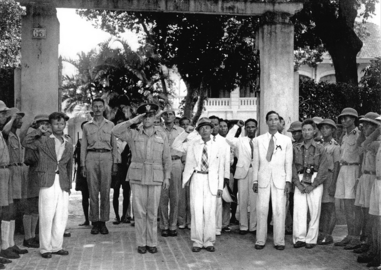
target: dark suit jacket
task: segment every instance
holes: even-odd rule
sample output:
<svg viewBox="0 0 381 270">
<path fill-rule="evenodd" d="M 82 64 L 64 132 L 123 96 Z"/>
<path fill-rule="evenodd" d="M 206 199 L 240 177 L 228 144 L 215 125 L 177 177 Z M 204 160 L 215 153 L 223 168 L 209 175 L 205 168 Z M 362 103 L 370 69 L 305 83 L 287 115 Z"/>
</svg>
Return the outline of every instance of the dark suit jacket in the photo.
<svg viewBox="0 0 381 270">
<path fill-rule="evenodd" d="M 39 155 L 38 164 L 37 162 L 36 171 L 38 178 L 40 188 L 43 187 L 50 187 L 53 185 L 56 173 L 57 165 L 58 163 L 59 174 L 59 178 L 61 189 L 65 191 L 70 192 L 71 186 L 71 181 L 73 162 L 73 145 L 70 141 L 66 142 L 64 152 L 60 160 L 58 162 L 55 150 L 55 144 L 54 139 L 46 136 L 42 136 L 41 130 L 35 130 L 27 135 L 22 143 L 24 147 L 38 151 Z"/>
</svg>

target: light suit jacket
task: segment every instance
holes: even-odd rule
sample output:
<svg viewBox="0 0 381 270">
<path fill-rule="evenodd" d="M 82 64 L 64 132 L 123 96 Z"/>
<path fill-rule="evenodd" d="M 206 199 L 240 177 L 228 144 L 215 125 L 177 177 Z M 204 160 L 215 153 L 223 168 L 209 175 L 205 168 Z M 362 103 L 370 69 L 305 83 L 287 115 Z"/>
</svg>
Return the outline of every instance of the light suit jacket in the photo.
<svg viewBox="0 0 381 270">
<path fill-rule="evenodd" d="M 200 136 L 194 136 L 193 131 L 188 138 L 188 133 L 183 132 L 173 141 L 172 148 L 178 151 L 182 152 L 186 152 L 186 160 L 185 167 L 183 173 L 183 188 L 189 180 L 190 181 L 192 177 L 195 170 L 200 171 L 201 169 L 201 159 L 204 143 Z M 211 194 L 216 196 L 218 191 L 223 189 L 224 179 L 224 171 L 225 153 L 226 155 L 225 149 L 220 147 L 220 144 L 216 142 L 211 138 L 211 148 L 209 152 L 210 156 L 208 157 L 209 165 L 209 173 L 208 175 L 209 187 Z M 195 139 L 191 139 L 192 136 Z M 184 141 L 187 139 L 186 143 Z"/>
<path fill-rule="evenodd" d="M 232 146 L 238 149 L 238 160 L 234 177 L 236 179 L 243 179 L 247 176 L 249 169 L 251 161 L 251 148 L 249 142 L 250 139 L 247 137 L 237 137 L 239 138 L 234 137 L 239 127 L 238 125 L 234 125 L 229 131 L 229 132 L 226 137 L 226 141 Z M 254 143 L 254 138 L 253 140 L 253 145 Z"/>
<path fill-rule="evenodd" d="M 292 142 L 290 138 L 277 132 L 274 136 L 274 150 L 272 159 L 269 163 L 266 158 L 269 144 L 269 132 L 254 139 L 254 149 L 253 180 L 254 182 L 258 181 L 258 188 L 264 188 L 268 187 L 272 179 L 276 188 L 280 189 L 284 189 L 287 182 L 291 182 L 292 176 L 292 169 L 293 153 Z"/>
</svg>

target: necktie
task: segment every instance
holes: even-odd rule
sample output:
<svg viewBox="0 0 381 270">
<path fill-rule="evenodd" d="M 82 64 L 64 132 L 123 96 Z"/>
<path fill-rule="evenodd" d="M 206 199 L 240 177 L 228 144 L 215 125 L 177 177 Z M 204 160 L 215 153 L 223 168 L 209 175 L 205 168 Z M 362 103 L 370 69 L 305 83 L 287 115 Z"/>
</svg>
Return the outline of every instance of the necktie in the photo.
<svg viewBox="0 0 381 270">
<path fill-rule="evenodd" d="M 274 135 L 272 135 L 269 143 L 267 155 L 266 157 L 267 161 L 271 162 L 269 161 L 271 161 L 274 150 L 274 138 L 273 140 Z"/>
<path fill-rule="evenodd" d="M 207 172 L 208 170 L 208 160 L 207 147 L 205 143 L 202 154 L 201 167 L 201 171 L 203 172 Z"/>
<path fill-rule="evenodd" d="M 251 158 L 253 161 L 253 139 L 252 140 L 251 138 L 249 143 L 251 148 Z"/>
</svg>

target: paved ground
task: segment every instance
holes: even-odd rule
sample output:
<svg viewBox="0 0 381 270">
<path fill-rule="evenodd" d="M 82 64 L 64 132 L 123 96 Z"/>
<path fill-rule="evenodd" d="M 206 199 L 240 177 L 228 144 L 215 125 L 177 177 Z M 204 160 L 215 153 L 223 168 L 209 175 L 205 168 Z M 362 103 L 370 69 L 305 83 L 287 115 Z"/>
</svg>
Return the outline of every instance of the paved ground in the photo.
<svg viewBox="0 0 381 270">
<path fill-rule="evenodd" d="M 29 253 L 7 265 L 7 269 L 19 270 L 49 269 L 78 269 L 82 270 L 91 269 L 145 269 L 149 270 L 158 269 L 285 269 L 367 269 L 364 265 L 357 264 L 355 254 L 332 246 L 323 247 L 319 246 L 310 250 L 304 248 L 294 249 L 291 242 L 291 236 L 286 236 L 286 250 L 278 251 L 273 248 L 270 234 L 267 245 L 262 251 L 254 250 L 254 235 L 250 234 L 242 236 L 238 234 L 238 228 L 217 238 L 215 253 L 210 253 L 203 249 L 200 253 L 191 253 L 190 230 L 180 230 L 178 237 L 159 238 L 158 254 L 153 255 L 148 253 L 144 255 L 138 254 L 136 250 L 134 228 L 128 224 L 118 225 L 107 224 L 110 230 L 110 235 L 101 235 L 91 236 L 90 227 L 84 228 L 77 225 L 82 222 L 79 195 L 75 193 L 71 196 L 70 207 L 70 214 L 68 227 L 73 235 L 69 238 L 65 238 L 64 247 L 70 252 L 70 256 L 55 256 L 51 259 L 43 259 L 36 249 L 29 249 Z M 339 225 L 334 232 L 335 240 L 340 239 L 346 233 L 346 226 Z M 16 242 L 21 246 L 23 236 L 19 235 Z"/>
</svg>

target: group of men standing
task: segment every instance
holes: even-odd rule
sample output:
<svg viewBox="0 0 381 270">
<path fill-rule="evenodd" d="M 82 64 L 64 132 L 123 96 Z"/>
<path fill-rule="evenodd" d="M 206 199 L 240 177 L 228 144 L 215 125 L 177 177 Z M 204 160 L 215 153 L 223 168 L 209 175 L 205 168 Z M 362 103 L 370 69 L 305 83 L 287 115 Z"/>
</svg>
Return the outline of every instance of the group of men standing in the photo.
<svg viewBox="0 0 381 270">
<path fill-rule="evenodd" d="M 187 118 L 181 118 L 177 126 L 175 112 L 169 108 L 162 111 L 154 104 L 144 104 L 137 109 L 137 116 L 115 124 L 104 117 L 105 100 L 95 98 L 92 104 L 93 118 L 84 124 L 80 149 L 80 174 L 87 181 L 90 204 L 89 220 L 92 224 L 91 234 L 109 234 L 106 224 L 110 215 L 110 190 L 112 179 L 120 169 L 125 168 L 131 192 L 138 250 L 140 254 L 157 252 L 157 235 L 158 219 L 162 237 L 177 237 L 177 229 L 191 229 L 192 251 L 199 252 L 204 248 L 211 253 L 215 251 L 216 236 L 230 231 L 230 224 L 239 224 L 239 233 L 243 235 L 249 233 L 256 234 L 255 249 L 260 250 L 265 247 L 269 225 L 273 225 L 274 249 L 285 250 L 286 215 L 293 217 L 291 222 L 294 248 L 312 248 L 333 243 L 332 233 L 336 223 L 335 199 L 340 199 L 344 207 L 349 234 L 335 245 L 359 254 L 358 261 L 373 266 L 380 266 L 381 204 L 381 150 L 379 146 L 381 117 L 376 113 L 370 112 L 359 118 L 356 110 L 346 107 L 338 117 L 339 124 L 330 119 L 315 118 L 293 122 L 287 131 L 291 132 L 293 140 L 283 133 L 282 117 L 275 111 L 267 112 L 265 120 L 269 130 L 257 137 L 258 121 L 253 119 L 231 122 L 214 116 L 199 119 L 195 129 Z M 16 131 L 21 127 L 24 114 L 15 108 L 8 108 L 0 100 L 0 189 L 2 245 L 0 263 L 7 263 L 27 251 L 18 248 L 14 243 L 15 209 L 26 200 L 28 205 L 23 216 L 25 234 L 24 247 L 40 247 L 41 257 L 51 258 L 52 254 L 67 255 L 67 251 L 62 248 L 63 236 L 68 216 L 68 197 L 70 192 L 73 162 L 73 145 L 70 138 L 63 133 L 68 117 L 61 113 L 35 116 L 33 132 L 17 135 Z M 128 146 L 130 157 L 128 164 L 123 164 L 119 145 Z M 40 227 L 39 241 L 34 237 L 38 216 Z M 341 137 L 337 133 L 340 124 L 344 131 Z M 164 119 L 163 126 L 157 117 Z M 26 148 L 25 157 L 21 145 Z"/>
</svg>

